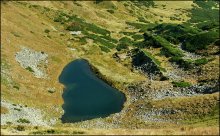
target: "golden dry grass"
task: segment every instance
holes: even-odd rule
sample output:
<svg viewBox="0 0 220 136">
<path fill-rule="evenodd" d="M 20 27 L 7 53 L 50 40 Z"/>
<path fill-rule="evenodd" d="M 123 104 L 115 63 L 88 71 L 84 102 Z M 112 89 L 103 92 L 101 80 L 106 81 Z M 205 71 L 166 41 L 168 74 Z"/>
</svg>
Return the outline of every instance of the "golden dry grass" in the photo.
<svg viewBox="0 0 220 136">
<path fill-rule="evenodd" d="M 184 126 L 180 127 L 173 128 L 157 129 L 107 129 L 87 129 L 67 127 L 61 127 L 49 128 L 43 127 L 45 128 L 39 127 L 37 129 L 33 127 L 25 127 L 25 131 L 19 131 L 15 133 L 18 135 L 22 135 L 31 134 L 34 132 L 41 132 L 53 129 L 56 132 L 53 134 L 67 134 L 71 135 L 75 134 L 79 135 L 79 133 L 84 133 L 81 135 L 219 135 L 219 128 L 217 127 L 195 127 Z M 11 135 L 16 134 L 12 132 L 13 129 L 17 127 L 13 126 L 10 126 L 12 127 L 3 127 L 1 130 L 1 134 L 4 135 Z"/>
<path fill-rule="evenodd" d="M 1 114 L 7 114 L 9 112 L 7 108 L 2 106 L 1 107 Z"/>
</svg>

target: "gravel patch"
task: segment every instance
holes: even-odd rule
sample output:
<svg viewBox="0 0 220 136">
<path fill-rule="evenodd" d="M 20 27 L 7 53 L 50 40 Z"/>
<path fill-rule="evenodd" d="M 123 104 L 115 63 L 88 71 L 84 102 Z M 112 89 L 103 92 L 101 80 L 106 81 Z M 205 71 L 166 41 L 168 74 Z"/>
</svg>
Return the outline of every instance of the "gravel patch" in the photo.
<svg viewBox="0 0 220 136">
<path fill-rule="evenodd" d="M 42 52 L 38 52 L 28 48 L 23 47 L 21 51 L 17 52 L 15 56 L 16 61 L 19 62 L 22 67 L 28 70 L 33 73 L 35 77 L 40 78 L 46 78 L 47 76 L 46 72 L 45 72 L 42 67 L 41 69 L 39 66 L 41 64 L 46 65 L 48 63 L 47 59 L 48 55 L 46 53 Z"/>
<path fill-rule="evenodd" d="M 183 59 L 192 59 L 193 60 L 200 59 L 203 57 L 194 53 L 188 52 L 184 50 L 183 49 L 182 44 L 181 42 L 179 46 L 176 47 L 184 53 L 184 55 Z"/>
<path fill-rule="evenodd" d="M 1 106 L 6 107 L 9 111 L 9 113 L 5 114 L 1 114 L 1 125 L 13 124 L 18 125 L 25 125 L 42 126 L 49 126 L 54 124 L 55 123 L 54 120 L 50 120 L 50 122 L 46 121 L 43 119 L 43 115 L 41 111 L 41 110 L 33 108 L 28 107 L 20 104 L 12 104 L 3 100 L 1 100 Z M 24 121 L 21 121 L 22 120 Z"/>
</svg>

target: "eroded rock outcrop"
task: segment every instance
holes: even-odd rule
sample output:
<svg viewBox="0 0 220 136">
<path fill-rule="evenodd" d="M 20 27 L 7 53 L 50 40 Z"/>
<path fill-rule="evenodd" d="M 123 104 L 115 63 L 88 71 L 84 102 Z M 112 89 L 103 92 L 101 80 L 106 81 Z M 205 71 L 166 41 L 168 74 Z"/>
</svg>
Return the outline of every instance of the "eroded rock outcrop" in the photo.
<svg viewBox="0 0 220 136">
<path fill-rule="evenodd" d="M 23 47 L 21 51 L 17 52 L 15 56 L 16 61 L 19 62 L 22 67 L 28 70 L 33 73 L 35 77 L 40 78 L 46 78 L 47 76 L 47 75 L 43 68 L 39 67 L 42 66 L 43 64 L 43 66 L 47 65 L 47 59 L 48 55 L 46 53 L 42 52 L 38 52 L 28 48 Z"/>
</svg>

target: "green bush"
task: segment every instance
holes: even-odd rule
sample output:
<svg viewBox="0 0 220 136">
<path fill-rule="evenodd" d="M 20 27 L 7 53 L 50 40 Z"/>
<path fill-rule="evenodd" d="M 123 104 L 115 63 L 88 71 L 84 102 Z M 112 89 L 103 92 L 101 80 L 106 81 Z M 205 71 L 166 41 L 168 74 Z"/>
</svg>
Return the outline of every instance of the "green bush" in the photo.
<svg viewBox="0 0 220 136">
<path fill-rule="evenodd" d="M 126 36 L 131 36 L 137 33 L 135 32 L 118 32 L 121 34 L 128 35 Z"/>
<path fill-rule="evenodd" d="M 114 10 L 110 9 L 109 9 L 106 11 L 112 14 L 114 13 Z"/>
<path fill-rule="evenodd" d="M 176 48 L 172 45 L 165 39 L 159 36 L 154 36 L 156 37 L 153 37 L 155 41 L 156 44 L 161 46 L 162 48 L 161 53 L 166 56 L 169 57 L 175 56 L 180 57 L 184 56 L 184 54 L 177 48 Z"/>
<path fill-rule="evenodd" d="M 84 23 L 84 25 L 83 25 L 85 28 L 85 30 L 90 31 L 94 33 L 100 34 L 103 35 L 110 35 L 110 31 L 107 30 L 99 27 L 94 24 Z"/>
<path fill-rule="evenodd" d="M 136 23 L 130 22 L 126 22 L 126 24 L 130 25 L 138 29 L 140 29 L 140 32 L 145 32 L 149 29 L 155 26 L 156 24 L 151 23 L 153 24 L 149 23 L 145 24 L 147 23 Z"/>
<path fill-rule="evenodd" d="M 174 62 L 180 66 L 181 67 L 187 69 L 192 68 L 192 64 L 194 64 L 190 61 L 189 61 L 182 59 L 183 58 L 178 56 L 174 56 L 169 59 L 170 62 Z"/>
<path fill-rule="evenodd" d="M 72 134 L 85 134 L 85 132 L 81 131 L 73 131 Z"/>
<path fill-rule="evenodd" d="M 93 34 L 88 34 L 87 32 L 87 36 L 84 37 L 86 38 L 93 39 L 95 43 L 97 43 L 105 46 L 111 49 L 113 49 L 115 46 L 116 45 L 104 39 L 100 38 L 100 36 Z"/>
<path fill-rule="evenodd" d="M 131 45 L 135 42 L 131 41 L 133 40 L 127 37 L 122 37 L 119 41 L 120 43 L 125 44 L 130 46 Z"/>
<path fill-rule="evenodd" d="M 31 67 L 27 66 L 29 67 L 25 68 L 27 70 L 31 72 L 35 72 L 34 71 Z"/>
<path fill-rule="evenodd" d="M 24 126 L 18 125 L 15 129 L 19 131 L 25 131 L 25 130 Z"/>
<path fill-rule="evenodd" d="M 49 29 L 45 29 L 44 31 L 45 33 L 49 33 L 51 31 Z"/>
<path fill-rule="evenodd" d="M 188 51 L 193 52 L 198 51 L 196 50 L 200 50 L 207 49 L 208 45 L 209 45 L 215 42 L 219 37 L 219 33 L 218 33 L 214 31 L 208 31 L 210 32 L 205 32 L 197 34 L 187 38 L 186 42 L 183 44 L 183 48 Z"/>
<path fill-rule="evenodd" d="M 121 43 L 117 45 L 116 49 L 119 51 L 123 50 L 124 49 L 128 49 L 128 45 L 123 43 Z"/>
<path fill-rule="evenodd" d="M 55 130 L 51 129 L 45 131 L 49 134 L 54 134 L 55 132 Z"/>
<path fill-rule="evenodd" d="M 103 36 L 99 36 L 102 38 L 106 40 L 115 44 L 119 43 L 117 42 L 119 41 L 110 37 L 112 36 L 108 36 L 104 35 Z"/>
<path fill-rule="evenodd" d="M 104 46 L 99 46 L 101 50 L 107 53 L 110 52 L 110 49 Z"/>
<path fill-rule="evenodd" d="M 20 119 L 16 121 L 19 123 L 30 123 L 30 121 L 26 119 L 20 118 Z"/>
<path fill-rule="evenodd" d="M 208 63 L 208 60 L 206 58 L 203 58 L 195 60 L 194 64 L 195 62 L 195 65 L 200 66 L 198 65 L 203 65 Z"/>
<path fill-rule="evenodd" d="M 172 82 L 173 86 L 176 87 L 187 87 L 191 86 L 191 83 L 182 81 L 180 82 Z"/>
<path fill-rule="evenodd" d="M 18 90 L 20 89 L 19 86 L 15 85 L 12 87 Z"/>
<path fill-rule="evenodd" d="M 76 23 L 72 23 L 71 25 L 67 26 L 66 30 L 73 31 L 81 31 L 82 30 L 82 26 L 81 28 L 80 24 Z"/>
<path fill-rule="evenodd" d="M 95 0 L 96 1 L 93 3 L 98 4 L 104 1 L 102 0 Z"/>
<path fill-rule="evenodd" d="M 135 1 L 130 1 L 132 2 L 137 6 L 141 6 L 150 7 L 154 7 L 155 5 L 154 1 L 148 0 L 149 1 L 137 0 Z"/>
<path fill-rule="evenodd" d="M 216 1 L 206 1 L 208 2 L 202 1 L 194 1 L 194 3 L 198 4 L 200 6 L 199 8 L 195 7 L 191 9 L 191 19 L 188 21 L 191 23 L 197 23 L 201 22 L 210 21 L 218 23 L 219 21 L 219 9 L 212 9 L 212 7 L 217 7 L 214 5 L 218 5 L 218 2 Z"/>
<path fill-rule="evenodd" d="M 20 111 L 22 110 L 18 108 L 14 108 L 14 110 Z"/>
<path fill-rule="evenodd" d="M 143 40 L 144 38 L 144 36 L 140 34 L 134 34 L 136 35 L 132 35 L 132 37 L 135 41 L 138 40 Z"/>
<path fill-rule="evenodd" d="M 161 64 L 161 62 L 154 57 L 153 58 L 152 54 L 146 51 L 143 51 L 145 54 L 146 55 L 153 60 L 153 62 L 157 64 L 159 67 Z"/>
</svg>

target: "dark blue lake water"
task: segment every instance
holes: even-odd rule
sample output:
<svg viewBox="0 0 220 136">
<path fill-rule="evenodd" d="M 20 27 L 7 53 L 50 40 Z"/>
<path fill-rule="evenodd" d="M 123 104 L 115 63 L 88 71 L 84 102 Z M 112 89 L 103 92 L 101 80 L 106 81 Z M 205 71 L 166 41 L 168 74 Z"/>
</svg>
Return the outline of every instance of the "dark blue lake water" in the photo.
<svg viewBox="0 0 220 136">
<path fill-rule="evenodd" d="M 94 74 L 89 65 L 87 61 L 83 59 L 77 59 L 67 65 L 63 70 L 59 78 L 59 82 L 66 86 L 63 93 L 64 104 L 63 105 L 64 114 L 61 119 L 63 123 L 69 123 L 81 121 L 101 117 L 105 117 L 111 115 L 109 114 L 120 112 L 126 99 L 124 94 L 117 90 L 118 89 L 113 88 L 100 79 Z"/>
</svg>

